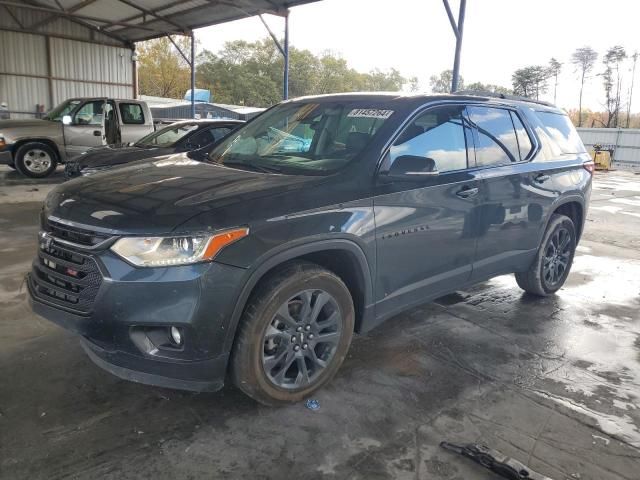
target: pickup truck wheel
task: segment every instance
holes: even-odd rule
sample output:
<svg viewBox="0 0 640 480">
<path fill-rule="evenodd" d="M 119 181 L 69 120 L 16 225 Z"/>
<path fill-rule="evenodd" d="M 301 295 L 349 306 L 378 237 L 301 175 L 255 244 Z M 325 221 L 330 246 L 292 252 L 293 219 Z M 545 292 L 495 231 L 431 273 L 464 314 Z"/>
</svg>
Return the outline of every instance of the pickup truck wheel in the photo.
<svg viewBox="0 0 640 480">
<path fill-rule="evenodd" d="M 261 282 L 249 301 L 239 327 L 231 359 L 231 375 L 235 385 L 248 395 L 260 403 L 273 406 L 301 401 L 327 383 L 335 374 L 344 360 L 352 339 L 355 313 L 350 292 L 340 278 L 331 272 L 309 262 L 295 262 L 287 265 Z"/>
<path fill-rule="evenodd" d="M 577 244 L 577 239 L 575 225 L 569 217 L 557 214 L 553 214 L 545 232 L 542 242 L 535 259 L 528 271 L 515 273 L 517 284 L 526 292 L 540 296 L 549 296 L 561 288 L 569 275 Z"/>
<path fill-rule="evenodd" d="M 48 176 L 57 168 L 57 156 L 54 150 L 46 144 L 38 142 L 29 142 L 19 147 L 16 153 L 14 164 L 17 170 L 24 175 L 33 178 L 43 178 Z"/>
</svg>

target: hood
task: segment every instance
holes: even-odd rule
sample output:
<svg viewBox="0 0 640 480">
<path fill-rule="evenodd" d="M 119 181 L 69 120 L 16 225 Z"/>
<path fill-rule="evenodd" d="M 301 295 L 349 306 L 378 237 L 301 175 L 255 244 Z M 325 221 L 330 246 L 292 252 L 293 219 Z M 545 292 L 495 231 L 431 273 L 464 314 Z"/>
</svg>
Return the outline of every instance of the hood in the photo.
<svg viewBox="0 0 640 480">
<path fill-rule="evenodd" d="M 218 229 L 247 223 L 251 213 L 257 210 L 262 199 L 297 190 L 321 181 L 323 177 L 298 176 L 269 174 L 234 169 L 192 160 L 186 154 L 178 154 L 147 162 L 136 162 L 131 165 L 69 181 L 56 187 L 48 196 L 45 202 L 45 214 L 92 228 L 120 233 L 152 234 L 169 233 L 197 215 L 217 209 L 220 214 L 208 215 L 209 221 L 200 228 Z M 246 212 L 247 218 L 224 214 L 223 210 Z M 243 208 L 239 209 L 233 208 L 241 203 Z"/>
<path fill-rule="evenodd" d="M 28 127 L 39 127 L 48 124 L 55 123 L 44 120 L 38 119 L 9 119 L 7 120 L 0 120 L 0 132 L 3 129 L 15 128 Z"/>
<path fill-rule="evenodd" d="M 77 157 L 76 161 L 81 169 L 88 168 L 92 168 L 107 167 L 150 158 L 156 157 L 173 153 L 173 148 L 145 147 L 138 147 L 127 144 L 119 144 L 91 149 L 81 156 Z"/>
<path fill-rule="evenodd" d="M 61 134 L 62 130 L 62 124 L 58 122 L 54 122 L 37 119 L 26 119 L 22 120 L 0 120 L 0 133 L 4 136 L 8 143 L 12 143 L 20 139 L 38 136 L 42 136 L 50 138 Z"/>
</svg>

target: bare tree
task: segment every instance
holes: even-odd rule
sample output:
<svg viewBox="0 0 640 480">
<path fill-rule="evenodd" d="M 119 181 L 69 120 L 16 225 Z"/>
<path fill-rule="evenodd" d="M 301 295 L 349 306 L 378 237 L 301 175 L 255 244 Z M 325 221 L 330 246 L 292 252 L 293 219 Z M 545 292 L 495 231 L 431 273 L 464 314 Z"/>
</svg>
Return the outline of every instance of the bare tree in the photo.
<svg viewBox="0 0 640 480">
<path fill-rule="evenodd" d="M 632 61 L 633 61 L 632 65 L 631 74 L 631 82 L 628 96 L 627 115 L 626 124 L 626 128 L 629 128 L 630 124 L 631 110 L 631 106 L 634 83 L 636 65 L 639 54 L 637 51 L 631 56 Z"/>
<path fill-rule="evenodd" d="M 582 126 L 582 104 L 583 90 L 586 78 L 593 69 L 598 56 L 597 52 L 590 47 L 585 46 L 575 50 L 571 57 L 571 63 L 576 66 L 577 69 L 580 73 L 581 79 L 581 83 L 579 99 L 579 108 L 578 127 Z"/>
<path fill-rule="evenodd" d="M 554 104 L 556 103 L 557 95 L 558 77 L 561 71 L 563 64 L 556 59 L 552 57 L 550 60 L 548 70 L 549 76 L 554 78 L 554 94 L 553 96 L 554 100 Z"/>
<path fill-rule="evenodd" d="M 603 62 L 605 69 L 602 74 L 606 101 L 605 105 L 608 115 L 606 126 L 608 128 L 612 127 L 616 128 L 618 127 L 621 104 L 621 94 L 622 76 L 620 72 L 620 65 L 627 57 L 625 49 L 621 46 L 617 45 L 609 49 L 603 58 Z"/>
</svg>

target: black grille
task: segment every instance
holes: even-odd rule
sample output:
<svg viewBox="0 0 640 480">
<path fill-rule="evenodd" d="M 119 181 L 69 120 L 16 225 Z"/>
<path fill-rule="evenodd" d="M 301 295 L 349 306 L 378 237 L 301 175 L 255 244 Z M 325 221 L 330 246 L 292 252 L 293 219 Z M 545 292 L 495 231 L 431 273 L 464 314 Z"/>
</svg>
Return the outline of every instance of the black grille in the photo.
<svg viewBox="0 0 640 480">
<path fill-rule="evenodd" d="M 86 315 L 92 311 L 92 306 L 102 281 L 102 277 L 95 260 L 88 255 L 58 244 L 54 242 L 43 243 L 39 247 L 38 258 L 34 261 L 32 272 L 30 276 L 30 285 L 34 296 L 42 300 Z"/>
<path fill-rule="evenodd" d="M 44 226 L 45 230 L 50 233 L 53 237 L 81 245 L 86 246 L 93 246 L 109 238 L 109 235 L 88 230 L 74 228 L 52 220 L 48 220 Z"/>
</svg>

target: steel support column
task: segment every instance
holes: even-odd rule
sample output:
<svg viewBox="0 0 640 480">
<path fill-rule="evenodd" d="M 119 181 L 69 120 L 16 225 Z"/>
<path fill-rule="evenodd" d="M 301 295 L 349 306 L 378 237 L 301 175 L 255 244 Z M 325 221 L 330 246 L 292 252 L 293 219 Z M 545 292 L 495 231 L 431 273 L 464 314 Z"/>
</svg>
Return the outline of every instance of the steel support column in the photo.
<svg viewBox="0 0 640 480">
<path fill-rule="evenodd" d="M 452 93 L 458 90 L 459 77 L 460 61 L 463 34 L 463 30 L 466 7 L 466 0 L 460 0 L 460 5 L 457 23 L 455 22 L 448 0 L 443 0 L 444 5 L 456 39 L 456 43 L 454 61 L 452 76 L 452 80 L 451 91 Z"/>
<path fill-rule="evenodd" d="M 284 42 L 282 45 L 274 33 L 266 22 L 260 13 L 259 17 L 272 39 L 274 43 L 284 58 L 283 79 L 283 98 L 284 100 L 288 99 L 289 91 L 288 93 L 289 75 L 289 11 L 287 8 L 282 14 L 285 22 L 284 31 Z"/>
<path fill-rule="evenodd" d="M 191 31 L 190 40 L 191 38 L 191 60 L 190 64 L 191 70 L 191 114 L 192 118 L 196 119 L 195 102 L 195 36 L 194 31 Z"/>
<path fill-rule="evenodd" d="M 284 33 L 284 41 L 283 54 L 284 58 L 283 81 L 283 99 L 287 100 L 289 96 L 289 10 L 287 10 L 284 17 L 285 26 Z"/>
</svg>

